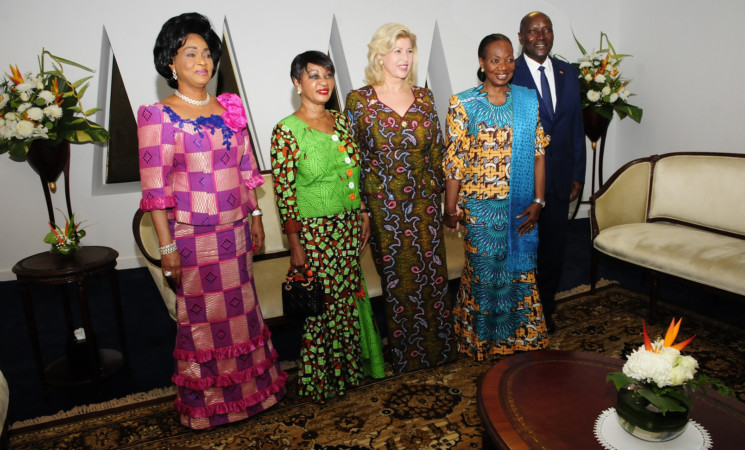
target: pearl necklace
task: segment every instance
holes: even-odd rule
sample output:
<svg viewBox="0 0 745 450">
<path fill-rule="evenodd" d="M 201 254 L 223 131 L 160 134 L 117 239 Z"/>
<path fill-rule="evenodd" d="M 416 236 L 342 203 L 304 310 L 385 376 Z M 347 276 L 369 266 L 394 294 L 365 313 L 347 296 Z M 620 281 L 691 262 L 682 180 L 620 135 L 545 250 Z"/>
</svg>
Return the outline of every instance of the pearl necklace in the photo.
<svg viewBox="0 0 745 450">
<path fill-rule="evenodd" d="M 198 106 L 203 106 L 208 104 L 210 100 L 210 96 L 207 92 L 207 96 L 206 99 L 200 101 L 190 98 L 176 90 L 174 93 L 176 96 L 188 103 Z"/>
</svg>

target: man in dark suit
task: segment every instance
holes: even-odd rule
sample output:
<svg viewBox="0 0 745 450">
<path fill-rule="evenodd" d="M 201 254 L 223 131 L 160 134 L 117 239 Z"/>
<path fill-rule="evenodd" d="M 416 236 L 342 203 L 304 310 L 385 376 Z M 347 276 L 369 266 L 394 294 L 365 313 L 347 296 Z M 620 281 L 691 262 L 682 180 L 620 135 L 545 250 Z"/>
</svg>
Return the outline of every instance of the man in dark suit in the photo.
<svg viewBox="0 0 745 450">
<path fill-rule="evenodd" d="M 513 83 L 537 90 L 539 102 L 539 116 L 545 132 L 551 137 L 545 158 L 546 177 L 545 202 L 539 221 L 539 232 L 537 285 L 543 306 L 549 332 L 553 332 L 556 328 L 552 316 L 555 309 L 555 296 L 562 272 L 570 202 L 578 197 L 584 184 L 586 155 L 578 79 L 578 72 L 573 65 L 549 56 L 553 43 L 553 31 L 551 19 L 542 12 L 533 12 L 526 15 L 520 22 L 519 40 L 524 52 L 516 59 Z"/>
</svg>

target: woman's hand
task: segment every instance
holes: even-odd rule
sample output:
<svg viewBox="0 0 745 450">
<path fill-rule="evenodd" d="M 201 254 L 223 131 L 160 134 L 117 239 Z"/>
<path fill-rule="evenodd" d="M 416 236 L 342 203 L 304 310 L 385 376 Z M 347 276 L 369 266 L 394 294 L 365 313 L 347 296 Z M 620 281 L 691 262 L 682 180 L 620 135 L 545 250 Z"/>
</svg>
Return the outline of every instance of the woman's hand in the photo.
<svg viewBox="0 0 745 450">
<path fill-rule="evenodd" d="M 360 254 L 364 249 L 369 240 L 371 234 L 370 227 L 370 220 L 369 213 L 361 213 L 360 215 L 362 219 L 361 230 L 361 237 Z"/>
<path fill-rule="evenodd" d="M 180 286 L 182 277 L 181 262 L 179 254 L 178 251 L 170 253 L 161 256 L 161 269 L 164 276 L 168 281 L 174 283 L 175 286 Z"/>
<path fill-rule="evenodd" d="M 295 272 L 303 273 L 307 262 L 307 258 L 306 253 L 302 245 L 301 245 L 298 233 L 291 233 L 287 234 L 290 250 L 290 263 Z"/>
<path fill-rule="evenodd" d="M 463 217 L 461 208 L 457 204 L 454 208 L 450 208 L 446 207 L 445 212 L 443 216 L 443 223 L 445 226 L 447 231 L 456 232 L 459 228 L 460 222 Z"/>
<path fill-rule="evenodd" d="M 519 237 L 534 230 L 541 212 L 542 208 L 540 204 L 533 202 L 519 215 L 518 214 L 517 219 L 526 218 L 517 228 Z"/>
<path fill-rule="evenodd" d="M 262 216 L 252 216 L 251 234 L 252 238 L 253 246 L 253 252 L 256 253 L 264 246 L 265 236 L 263 225 Z"/>
</svg>

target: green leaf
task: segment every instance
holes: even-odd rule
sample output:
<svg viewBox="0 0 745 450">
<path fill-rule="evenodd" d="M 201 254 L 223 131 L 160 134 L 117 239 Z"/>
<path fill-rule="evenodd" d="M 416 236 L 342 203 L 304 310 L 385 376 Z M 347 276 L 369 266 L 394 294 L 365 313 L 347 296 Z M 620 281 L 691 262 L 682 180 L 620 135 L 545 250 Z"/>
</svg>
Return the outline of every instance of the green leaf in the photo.
<svg viewBox="0 0 745 450">
<path fill-rule="evenodd" d="M 28 150 L 28 144 L 23 141 L 11 140 L 9 148 L 9 155 L 11 159 L 18 161 L 24 161 L 26 157 Z"/>
<path fill-rule="evenodd" d="M 669 411 L 685 412 L 686 409 L 678 400 L 667 395 L 658 395 L 650 389 L 646 388 L 642 388 L 636 392 L 642 396 L 662 411 L 663 415 Z"/>
<path fill-rule="evenodd" d="M 44 243 L 51 244 L 55 244 L 57 243 L 57 239 L 55 234 L 54 233 L 50 231 L 50 232 L 46 234 L 43 240 Z"/>
<path fill-rule="evenodd" d="M 623 387 L 629 385 L 638 383 L 638 381 L 628 376 L 622 372 L 613 372 L 608 374 L 606 378 L 606 382 L 613 381 L 615 385 L 617 390 L 619 390 Z"/>
<path fill-rule="evenodd" d="M 89 116 L 102 109 L 101 107 L 96 107 L 83 112 L 84 117 L 85 116 Z"/>
<path fill-rule="evenodd" d="M 76 89 L 84 82 L 92 78 L 92 76 L 88 76 L 86 77 L 85 77 L 72 83 L 73 88 L 77 88 Z"/>
<path fill-rule="evenodd" d="M 87 71 L 90 72 L 95 73 L 95 71 L 87 67 L 73 61 L 57 56 L 56 56 L 45 50 L 43 50 L 43 54 L 49 55 L 52 59 L 59 63 L 62 63 L 71 65 Z"/>
<path fill-rule="evenodd" d="M 572 34 L 575 41 L 582 54 L 582 55 L 586 55 L 587 53 L 576 37 L 572 28 Z"/>
<path fill-rule="evenodd" d="M 89 83 L 86 83 L 85 85 L 78 90 L 78 92 L 77 96 L 79 99 L 83 97 L 84 94 L 89 86 Z"/>
<path fill-rule="evenodd" d="M 627 116 L 631 118 L 639 124 L 642 118 L 643 112 L 642 108 L 627 104 L 619 104 L 614 107 L 615 111 L 619 116 L 622 119 Z"/>
</svg>

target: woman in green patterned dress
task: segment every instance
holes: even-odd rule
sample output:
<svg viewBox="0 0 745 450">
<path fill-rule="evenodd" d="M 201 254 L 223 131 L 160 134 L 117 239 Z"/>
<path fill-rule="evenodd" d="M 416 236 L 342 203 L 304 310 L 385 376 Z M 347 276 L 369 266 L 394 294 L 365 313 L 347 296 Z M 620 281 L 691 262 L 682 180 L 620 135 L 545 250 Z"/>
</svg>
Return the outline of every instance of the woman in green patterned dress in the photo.
<svg viewBox="0 0 745 450">
<path fill-rule="evenodd" d="M 305 319 L 299 371 L 299 395 L 317 402 L 342 394 L 348 388 L 359 384 L 365 374 L 381 379 L 384 375 L 381 339 L 375 326 L 358 258 L 369 237 L 369 221 L 359 194 L 359 158 L 357 147 L 349 133 L 345 117 L 338 112 L 324 109 L 334 89 L 334 66 L 329 56 L 317 51 L 308 51 L 297 56 L 291 64 L 291 77 L 301 99 L 300 109 L 277 124 L 273 131 L 271 152 L 272 166 L 276 195 L 283 231 L 287 235 L 290 248 L 290 262 L 294 270 L 302 272 L 307 265 L 324 290 L 324 313 Z"/>
</svg>

